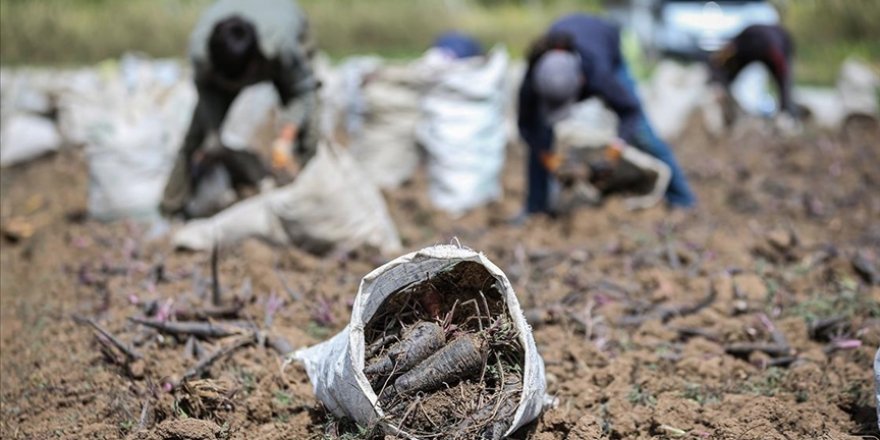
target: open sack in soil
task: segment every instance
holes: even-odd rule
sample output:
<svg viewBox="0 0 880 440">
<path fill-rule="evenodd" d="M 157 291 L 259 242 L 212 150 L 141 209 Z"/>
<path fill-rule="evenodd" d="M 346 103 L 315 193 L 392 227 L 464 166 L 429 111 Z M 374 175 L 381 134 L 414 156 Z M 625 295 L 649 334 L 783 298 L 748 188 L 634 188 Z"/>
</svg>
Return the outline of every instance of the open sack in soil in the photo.
<svg viewBox="0 0 880 440">
<path fill-rule="evenodd" d="M 557 210 L 565 214 L 581 206 L 600 204 L 605 198 L 614 194 L 624 194 L 628 196 L 624 201 L 628 209 L 644 209 L 655 205 L 661 201 L 671 178 L 671 171 L 669 166 L 648 154 L 616 138 L 616 116 L 603 107 L 595 98 L 578 105 L 570 117 L 555 124 L 555 150 L 563 160 L 554 173 L 561 185 L 555 200 Z"/>
<path fill-rule="evenodd" d="M 384 253 L 399 251 L 401 244 L 395 225 L 391 219 L 380 191 L 368 180 L 355 162 L 346 151 L 331 144 L 322 144 L 314 157 L 292 183 L 242 201 L 209 218 L 190 221 L 173 236 L 175 246 L 196 250 L 209 250 L 215 243 L 222 244 L 233 243 L 246 238 L 258 238 L 283 245 L 292 244 L 318 254 L 338 250 L 349 250 L 365 245 L 375 247 Z"/>
<path fill-rule="evenodd" d="M 487 56 L 448 60 L 433 69 L 437 74 L 428 84 L 428 88 L 422 100 L 421 119 L 416 128 L 416 138 L 427 153 L 427 168 L 429 179 L 429 196 L 434 205 L 454 215 L 460 215 L 468 210 L 501 197 L 500 175 L 504 162 L 507 135 L 504 118 L 505 86 L 509 60 L 506 50 L 500 46 L 494 48 Z"/>
<path fill-rule="evenodd" d="M 546 401 L 544 365 L 510 283 L 504 273 L 481 253 L 456 246 L 443 245 L 426 248 L 398 258 L 378 268 L 363 278 L 354 302 L 350 324 L 330 340 L 294 353 L 292 358 L 303 362 L 318 397 L 329 410 L 339 417 L 348 417 L 361 426 L 380 425 L 385 431 L 409 438 L 428 436 L 435 438 L 503 438 L 537 417 Z M 474 341 L 489 341 L 487 348 L 466 367 L 463 355 Z M 507 340 L 503 346 L 492 345 L 492 340 Z M 455 363 L 445 363 L 454 357 Z"/>
</svg>

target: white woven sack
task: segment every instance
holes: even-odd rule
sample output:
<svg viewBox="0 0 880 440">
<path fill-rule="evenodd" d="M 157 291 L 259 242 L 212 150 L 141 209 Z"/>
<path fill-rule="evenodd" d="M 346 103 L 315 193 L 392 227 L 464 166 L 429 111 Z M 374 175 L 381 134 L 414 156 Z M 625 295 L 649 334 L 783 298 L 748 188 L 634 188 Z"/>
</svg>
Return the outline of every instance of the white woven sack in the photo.
<svg viewBox="0 0 880 440">
<path fill-rule="evenodd" d="M 525 366 L 523 372 L 523 391 L 506 436 L 535 419 L 547 402 L 544 363 L 537 350 L 530 326 L 526 322 L 514 291 L 506 275 L 482 254 L 459 246 L 441 245 L 426 248 L 400 257 L 374 270 L 363 278 L 354 302 L 350 323 L 334 337 L 320 344 L 294 352 L 291 358 L 303 362 L 318 398 L 331 412 L 340 417 L 349 417 L 363 427 L 382 421 L 383 412 L 378 403 L 378 398 L 363 372 L 365 343 L 364 338 L 364 326 L 376 313 L 387 297 L 410 284 L 423 281 L 461 262 L 473 262 L 482 265 L 496 280 L 496 288 L 501 292 L 509 314 L 520 335 L 525 354 Z M 412 439 L 408 433 L 398 431 L 399 435 Z M 394 432 L 394 427 L 386 426 Z"/>
<path fill-rule="evenodd" d="M 501 193 L 501 171 L 504 163 L 507 138 L 504 122 L 506 76 L 509 58 L 505 49 L 499 46 L 493 49 L 485 59 L 475 58 L 451 61 L 441 69 L 422 100 L 421 119 L 416 129 L 416 137 L 427 153 L 427 168 L 429 179 L 429 195 L 433 204 L 455 216 L 500 197 Z"/>
</svg>

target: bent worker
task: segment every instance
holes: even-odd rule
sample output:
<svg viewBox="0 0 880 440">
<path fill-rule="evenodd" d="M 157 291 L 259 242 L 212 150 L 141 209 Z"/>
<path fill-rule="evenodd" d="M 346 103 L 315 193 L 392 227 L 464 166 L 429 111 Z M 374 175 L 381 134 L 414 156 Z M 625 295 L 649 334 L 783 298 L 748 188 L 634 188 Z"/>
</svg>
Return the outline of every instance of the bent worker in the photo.
<svg viewBox="0 0 880 440">
<path fill-rule="evenodd" d="M 271 81 L 277 90 L 282 104 L 281 121 L 273 151 L 273 162 L 280 156 L 295 154 L 302 165 L 314 155 L 318 140 L 317 81 L 311 65 L 313 50 L 309 38 L 306 17 L 293 0 L 219 0 L 202 14 L 190 38 L 190 57 L 193 64 L 198 100 L 191 123 L 166 186 L 161 209 L 167 216 L 182 212 L 192 190 L 191 170 L 197 160 L 195 156 L 207 139 L 219 139 L 219 131 L 232 102 L 245 87 L 264 81 Z"/>
<path fill-rule="evenodd" d="M 552 25 L 547 34 L 534 43 L 528 58 L 528 67 L 519 94 L 518 125 L 521 135 L 529 147 L 527 192 L 525 215 L 550 211 L 551 174 L 560 161 L 553 151 L 554 137 L 553 125 L 568 116 L 574 103 L 593 97 L 599 97 L 619 118 L 618 135 L 621 139 L 655 157 L 669 166 L 672 173 L 665 195 L 666 202 L 672 207 L 689 207 L 695 205 L 695 198 L 669 146 L 657 136 L 648 121 L 636 92 L 636 87 L 621 54 L 619 28 L 610 22 L 583 14 L 573 14 L 560 19 Z"/>
<path fill-rule="evenodd" d="M 792 71 L 791 67 L 794 48 L 791 37 L 787 31 L 778 25 L 762 25 L 758 24 L 748 26 L 740 33 L 719 50 L 710 56 L 709 61 L 713 81 L 721 84 L 728 96 L 730 86 L 744 68 L 755 61 L 764 64 L 770 72 L 777 87 L 779 98 L 779 109 L 793 118 L 797 117 L 795 105 L 792 100 L 791 91 Z"/>
</svg>

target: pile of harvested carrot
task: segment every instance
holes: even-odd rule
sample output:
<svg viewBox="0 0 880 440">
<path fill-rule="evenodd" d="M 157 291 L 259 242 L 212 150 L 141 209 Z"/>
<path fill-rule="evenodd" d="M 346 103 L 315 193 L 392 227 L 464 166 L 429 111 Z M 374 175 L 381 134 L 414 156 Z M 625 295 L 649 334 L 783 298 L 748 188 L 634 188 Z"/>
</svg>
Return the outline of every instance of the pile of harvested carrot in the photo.
<svg viewBox="0 0 880 440">
<path fill-rule="evenodd" d="M 473 278 L 478 272 L 467 263 L 460 264 L 423 282 L 412 285 L 390 296 L 365 328 L 365 374 L 379 398 L 379 403 L 387 418 L 386 423 L 419 438 L 442 439 L 500 439 L 509 427 L 522 393 L 523 347 L 500 295 L 490 278 Z"/>
</svg>

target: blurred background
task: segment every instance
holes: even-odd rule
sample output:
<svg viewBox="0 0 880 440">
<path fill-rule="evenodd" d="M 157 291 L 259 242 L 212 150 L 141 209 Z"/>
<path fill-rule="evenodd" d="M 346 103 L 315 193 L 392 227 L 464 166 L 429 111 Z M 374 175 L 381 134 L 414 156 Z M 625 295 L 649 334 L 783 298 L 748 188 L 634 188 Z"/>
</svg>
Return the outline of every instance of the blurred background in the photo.
<svg viewBox="0 0 880 440">
<path fill-rule="evenodd" d="M 468 31 L 487 43 L 504 42 L 515 56 L 522 54 L 531 40 L 559 15 L 576 10 L 593 12 L 604 11 L 633 31 L 628 49 L 628 57 L 644 55 L 649 62 L 636 70 L 645 75 L 650 68 L 650 61 L 662 55 L 693 57 L 694 51 L 713 50 L 719 40 L 734 34 L 749 22 L 780 21 L 791 30 L 797 42 L 796 73 L 798 83 L 824 85 L 835 81 L 840 62 L 848 56 L 856 56 L 876 67 L 880 64 L 880 2 L 872 0 L 723 0 L 712 2 L 688 0 L 299 0 L 312 20 L 320 48 L 336 59 L 353 54 L 374 53 L 385 57 L 406 58 L 419 56 L 438 32 L 451 28 Z M 119 56 L 126 51 L 138 51 L 156 57 L 185 57 L 187 38 L 194 22 L 210 0 L 0 0 L 0 61 L 5 65 L 64 65 L 92 63 Z"/>
</svg>

